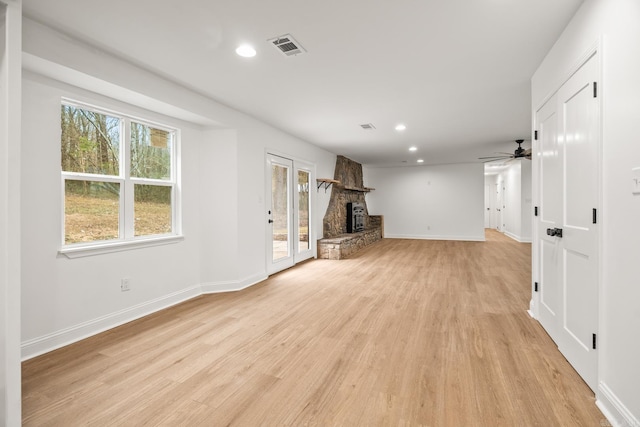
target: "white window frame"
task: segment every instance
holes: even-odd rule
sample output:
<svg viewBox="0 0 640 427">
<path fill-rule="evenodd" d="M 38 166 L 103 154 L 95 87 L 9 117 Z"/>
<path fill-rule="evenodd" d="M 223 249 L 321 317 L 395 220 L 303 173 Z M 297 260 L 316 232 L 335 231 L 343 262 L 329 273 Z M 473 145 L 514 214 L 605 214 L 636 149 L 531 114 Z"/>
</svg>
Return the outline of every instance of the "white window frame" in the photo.
<svg viewBox="0 0 640 427">
<path fill-rule="evenodd" d="M 62 200 L 61 243 L 59 253 L 71 258 L 75 258 L 179 242 L 183 240 L 181 214 L 180 159 L 180 129 L 147 119 L 66 98 L 62 98 L 60 105 L 67 105 L 120 119 L 119 176 L 61 171 L 61 196 Z M 65 183 L 69 180 L 107 182 L 112 182 L 120 184 L 119 207 L 119 235 L 117 239 L 65 244 Z M 166 180 L 134 177 L 130 176 L 131 144 L 131 122 L 169 132 L 173 135 L 171 147 L 171 164 L 170 179 Z M 135 236 L 134 203 L 135 184 L 164 186 L 171 187 L 172 231 L 166 234 Z"/>
</svg>

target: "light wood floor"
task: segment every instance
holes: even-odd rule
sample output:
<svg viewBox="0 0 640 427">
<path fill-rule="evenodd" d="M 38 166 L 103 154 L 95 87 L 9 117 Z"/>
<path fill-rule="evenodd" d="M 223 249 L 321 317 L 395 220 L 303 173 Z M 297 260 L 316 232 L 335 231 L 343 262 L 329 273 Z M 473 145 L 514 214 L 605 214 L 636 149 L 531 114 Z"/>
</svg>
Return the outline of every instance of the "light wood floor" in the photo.
<svg viewBox="0 0 640 427">
<path fill-rule="evenodd" d="M 454 242 L 386 239 L 344 261 L 316 260 L 297 266 L 243 292 L 204 296 L 23 363 L 23 398 L 24 424 L 38 426 L 112 425 L 229 426 L 598 426 L 605 419 L 594 404 L 594 395 L 569 365 L 543 330 L 526 312 L 530 296 L 530 247 L 488 230 L 486 242 Z"/>
</svg>

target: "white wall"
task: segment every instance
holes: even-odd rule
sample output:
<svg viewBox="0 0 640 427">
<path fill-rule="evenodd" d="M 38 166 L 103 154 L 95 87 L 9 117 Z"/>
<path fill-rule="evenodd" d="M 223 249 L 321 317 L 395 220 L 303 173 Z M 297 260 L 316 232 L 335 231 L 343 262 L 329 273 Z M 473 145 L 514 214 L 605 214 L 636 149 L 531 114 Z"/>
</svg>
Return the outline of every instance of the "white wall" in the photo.
<svg viewBox="0 0 640 427">
<path fill-rule="evenodd" d="M 569 71 L 576 66 L 583 54 L 602 41 L 603 77 L 601 92 L 603 103 L 602 159 L 603 165 L 603 209 L 601 213 L 601 271 L 600 325 L 599 384 L 596 394 L 600 407 L 612 418 L 625 425 L 640 425 L 640 400 L 638 392 L 640 377 L 640 342 L 637 338 L 640 327 L 640 289 L 636 267 L 639 253 L 637 245 L 640 240 L 640 196 L 631 194 L 631 168 L 640 167 L 640 145 L 637 140 L 640 133 L 640 27 L 640 3 L 636 0 L 586 0 L 532 78 L 532 103 L 533 111 L 567 79 Z"/>
<path fill-rule="evenodd" d="M 266 278 L 265 152 L 273 151 L 316 164 L 318 177 L 333 177 L 335 155 L 264 124 L 254 119 L 100 51 L 25 18 L 24 23 L 23 151 L 21 196 L 22 200 L 22 331 L 23 357 L 28 358 L 201 293 L 240 289 Z M 182 130 L 182 211 L 184 239 L 178 243 L 74 259 L 58 255 L 62 222 L 60 185 L 59 112 L 61 95 L 175 126 Z M 322 192 L 313 194 L 316 234 L 322 237 L 322 218 L 330 196 Z M 121 277 L 130 277 L 132 290 L 124 293 L 118 289 Z"/>
<path fill-rule="evenodd" d="M 237 148 L 237 132 L 233 130 L 206 130 L 204 134 L 204 143 L 200 144 L 200 155 L 198 167 L 200 171 L 200 190 L 202 194 L 200 201 L 200 226 L 199 231 L 200 241 L 201 284 L 207 284 L 208 288 L 214 286 L 218 287 L 237 280 L 239 259 L 238 244 L 238 182 L 236 178 L 238 157 Z"/>
<path fill-rule="evenodd" d="M 200 284 L 199 209 L 199 196 L 200 179 L 198 166 L 203 135 L 199 127 L 134 107 L 51 80 L 25 72 L 23 82 L 22 207 L 22 314 L 23 318 L 22 341 L 35 351 L 48 348 L 38 345 L 44 337 L 47 343 L 62 344 L 75 337 L 62 332 L 68 329 L 79 328 L 89 333 L 121 320 L 116 314 L 148 302 L 182 292 L 176 300 L 192 297 L 196 292 L 189 291 Z M 74 259 L 58 255 L 61 244 L 62 204 L 60 181 L 60 103 L 63 96 L 173 126 L 181 130 L 182 194 L 182 217 L 184 240 L 174 244 Z M 132 291 L 122 293 L 119 288 L 120 280 L 125 277 L 130 278 Z M 98 319 L 112 317 L 109 321 L 99 323 Z"/>
<path fill-rule="evenodd" d="M 0 190 L 0 426 L 19 426 L 21 417 L 20 334 L 20 156 L 20 110 L 21 34 L 21 1 L 4 2 L 0 0 Z"/>
<path fill-rule="evenodd" d="M 483 163 L 461 164 L 409 167 L 381 168 L 363 167 L 365 186 L 377 189 L 367 195 L 367 204 L 370 215 L 384 215 L 385 237 L 394 238 L 444 239 L 457 240 L 484 240 L 484 176 Z"/>
</svg>

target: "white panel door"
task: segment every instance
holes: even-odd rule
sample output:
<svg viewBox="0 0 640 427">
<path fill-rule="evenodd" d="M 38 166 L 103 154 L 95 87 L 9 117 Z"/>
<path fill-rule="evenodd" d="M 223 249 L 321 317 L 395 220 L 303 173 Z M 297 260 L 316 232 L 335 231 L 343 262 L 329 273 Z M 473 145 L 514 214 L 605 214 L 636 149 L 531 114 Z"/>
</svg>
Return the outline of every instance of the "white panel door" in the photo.
<svg viewBox="0 0 640 427">
<path fill-rule="evenodd" d="M 538 276 L 540 281 L 538 318 L 563 354 L 590 387 L 595 390 L 597 383 L 597 363 L 596 338 L 598 326 L 599 246 L 596 209 L 599 205 L 599 149 L 599 134 L 600 112 L 595 86 L 599 76 L 597 56 L 592 56 L 535 115 L 538 134 L 535 156 L 539 182 L 539 211 L 537 219 Z"/>
<path fill-rule="evenodd" d="M 491 228 L 491 207 L 492 189 L 492 185 L 489 183 L 485 183 L 485 207 L 484 224 L 484 228 Z"/>
<path fill-rule="evenodd" d="M 496 207 L 497 215 L 497 225 L 496 230 L 503 232 L 505 231 L 504 226 L 504 189 L 505 191 L 503 177 L 499 176 L 497 184 L 497 209 Z"/>
<path fill-rule="evenodd" d="M 540 184 L 539 189 L 539 205 L 537 235 L 537 245 L 539 253 L 539 276 L 541 285 L 539 291 L 539 320 L 553 340 L 557 343 L 563 303 L 560 285 L 560 240 L 547 234 L 547 230 L 560 227 L 562 219 L 562 186 L 558 185 L 562 178 L 562 167 L 559 155 L 557 127 L 558 128 L 557 100 L 554 95 L 537 113 L 538 140 L 536 146 L 535 160 L 539 171 Z"/>
<path fill-rule="evenodd" d="M 593 347 L 598 325 L 598 247 L 597 212 L 599 189 L 599 106 L 594 90 L 598 75 L 598 63 L 593 57 L 559 90 L 558 99 L 562 109 L 562 119 L 559 131 L 562 149 L 561 153 L 564 169 L 563 185 L 564 205 L 562 232 L 562 257 L 560 265 L 562 289 L 564 296 L 564 316 L 562 326 L 563 339 L 558 343 L 561 351 L 594 391 L 597 381 L 597 353 Z"/>
</svg>

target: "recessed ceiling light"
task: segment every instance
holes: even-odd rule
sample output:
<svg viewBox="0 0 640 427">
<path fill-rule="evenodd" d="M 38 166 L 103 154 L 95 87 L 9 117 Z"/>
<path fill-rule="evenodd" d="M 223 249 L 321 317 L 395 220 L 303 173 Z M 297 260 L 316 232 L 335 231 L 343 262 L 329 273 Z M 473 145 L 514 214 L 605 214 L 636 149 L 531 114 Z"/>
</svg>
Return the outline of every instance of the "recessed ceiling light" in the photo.
<svg viewBox="0 0 640 427">
<path fill-rule="evenodd" d="M 398 124 L 397 126 L 396 124 L 395 130 L 400 131 L 404 131 L 406 129 L 406 125 L 402 124 Z"/>
<path fill-rule="evenodd" d="M 413 146 L 409 148 L 409 151 L 413 152 L 417 151 L 417 147 Z"/>
<path fill-rule="evenodd" d="M 256 51 L 252 46 L 248 45 L 245 44 L 240 46 L 236 49 L 236 53 L 240 56 L 250 58 L 250 57 L 254 57 L 256 55 Z"/>
<path fill-rule="evenodd" d="M 422 163 L 425 161 L 423 159 L 419 159 L 418 158 L 417 163 Z"/>
</svg>

